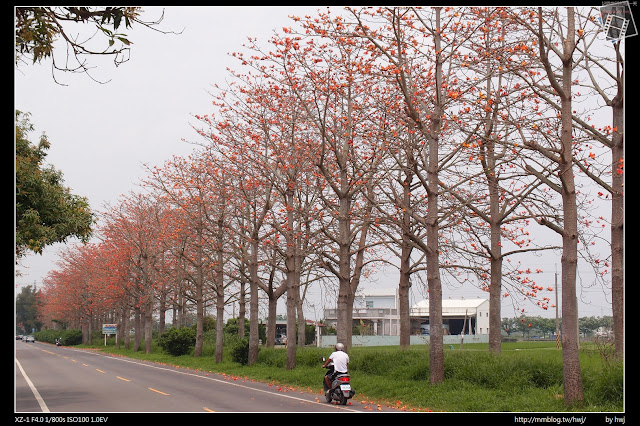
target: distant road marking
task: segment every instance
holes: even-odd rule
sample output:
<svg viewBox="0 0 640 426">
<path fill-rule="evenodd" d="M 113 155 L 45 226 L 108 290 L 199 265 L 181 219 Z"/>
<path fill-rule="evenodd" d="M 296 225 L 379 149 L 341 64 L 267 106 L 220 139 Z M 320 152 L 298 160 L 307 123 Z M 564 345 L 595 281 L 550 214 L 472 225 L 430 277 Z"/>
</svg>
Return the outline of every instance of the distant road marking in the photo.
<svg viewBox="0 0 640 426">
<path fill-rule="evenodd" d="M 39 393 L 31 381 L 22 367 L 20 363 L 16 357 L 16 363 L 18 367 L 30 388 L 34 395 L 39 405 L 43 412 L 48 412 L 50 411 Z"/>
<path fill-rule="evenodd" d="M 204 410 L 210 412 L 215 412 L 215 410 L 208 409 L 207 407 L 203 407 Z"/>
<path fill-rule="evenodd" d="M 96 371 L 106 374 L 106 372 L 99 369 L 96 369 Z"/>
<path fill-rule="evenodd" d="M 119 376 L 116 376 L 118 379 L 129 382 L 130 380 L 131 379 L 127 379 Z"/>
<path fill-rule="evenodd" d="M 149 387 L 147 388 L 152 391 L 163 395 L 168 395 L 166 396 L 170 395 L 170 394 L 162 392 L 153 388 Z"/>
</svg>

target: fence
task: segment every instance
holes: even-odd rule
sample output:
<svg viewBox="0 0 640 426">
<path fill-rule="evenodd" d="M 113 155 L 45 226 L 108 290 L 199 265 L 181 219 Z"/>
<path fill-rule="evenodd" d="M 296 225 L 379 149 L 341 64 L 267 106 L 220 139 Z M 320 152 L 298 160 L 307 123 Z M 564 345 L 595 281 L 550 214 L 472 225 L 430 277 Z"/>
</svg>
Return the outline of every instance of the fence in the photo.
<svg viewBox="0 0 640 426">
<path fill-rule="evenodd" d="M 352 335 L 352 346 L 399 346 L 400 342 L 400 336 L 376 336 Z M 336 343 L 336 335 L 324 335 L 317 338 L 317 347 L 333 347 Z M 488 343 L 488 335 L 465 335 L 463 343 Z M 429 343 L 429 336 L 423 335 L 412 335 L 410 338 L 410 345 L 424 345 Z M 460 335 L 443 335 L 443 345 L 459 344 L 462 342 Z"/>
</svg>

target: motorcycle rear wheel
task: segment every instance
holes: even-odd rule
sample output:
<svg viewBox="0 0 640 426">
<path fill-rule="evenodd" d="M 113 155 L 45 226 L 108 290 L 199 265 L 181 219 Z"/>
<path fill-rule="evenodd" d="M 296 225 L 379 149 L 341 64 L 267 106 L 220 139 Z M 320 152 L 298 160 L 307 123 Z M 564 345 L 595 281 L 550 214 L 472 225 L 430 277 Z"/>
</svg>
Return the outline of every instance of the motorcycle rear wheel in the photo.
<svg viewBox="0 0 640 426">
<path fill-rule="evenodd" d="M 341 392 L 339 399 L 339 404 L 342 405 L 346 405 L 348 398 Z"/>
</svg>

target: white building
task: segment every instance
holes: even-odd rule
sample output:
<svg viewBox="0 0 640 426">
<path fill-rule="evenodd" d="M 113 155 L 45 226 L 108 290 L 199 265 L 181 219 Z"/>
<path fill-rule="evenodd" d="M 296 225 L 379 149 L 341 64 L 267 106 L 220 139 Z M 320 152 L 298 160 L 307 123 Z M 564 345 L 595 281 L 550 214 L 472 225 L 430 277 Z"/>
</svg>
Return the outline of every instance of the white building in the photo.
<svg viewBox="0 0 640 426">
<path fill-rule="evenodd" d="M 361 334 L 385 336 L 399 336 L 398 289 L 375 289 L 367 290 L 361 295 L 356 295 L 353 311 L 353 327 L 361 327 Z M 442 305 L 443 325 L 445 335 L 458 335 L 462 333 L 464 326 L 464 334 L 488 334 L 489 322 L 489 301 L 485 299 L 443 299 Z M 414 305 L 410 310 L 411 330 L 411 335 L 429 335 L 429 309 L 428 300 L 424 300 Z M 337 320 L 337 309 L 325 309 L 325 319 L 327 323 L 335 325 Z"/>
<path fill-rule="evenodd" d="M 469 334 L 488 335 L 489 331 L 489 303 L 488 299 L 476 298 L 478 299 L 442 299 L 442 310 L 443 326 L 445 329 L 445 334 L 461 334 L 464 326 L 464 334 Z M 423 300 L 412 307 L 410 313 L 412 320 L 420 319 L 421 329 L 422 334 L 428 333 L 429 301 Z"/>
</svg>

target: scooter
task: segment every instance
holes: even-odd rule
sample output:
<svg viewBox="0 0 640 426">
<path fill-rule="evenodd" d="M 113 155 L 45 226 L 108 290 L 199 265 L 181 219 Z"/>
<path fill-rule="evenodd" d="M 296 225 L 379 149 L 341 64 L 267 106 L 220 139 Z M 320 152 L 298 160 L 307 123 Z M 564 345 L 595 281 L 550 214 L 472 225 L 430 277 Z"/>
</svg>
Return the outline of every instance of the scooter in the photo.
<svg viewBox="0 0 640 426">
<path fill-rule="evenodd" d="M 326 402 L 329 403 L 333 400 L 337 400 L 340 405 L 346 405 L 348 399 L 352 398 L 355 394 L 355 391 L 351 389 L 350 375 L 346 373 L 339 373 L 333 380 L 330 392 L 326 392 L 328 388 L 323 376 L 323 388 L 325 395 Z M 325 375 L 325 376 L 329 374 L 333 371 L 333 365 L 326 366 L 329 370 Z M 326 360 L 323 357 L 323 362 Z"/>
<path fill-rule="evenodd" d="M 61 346 L 61 339 L 57 339 L 55 340 L 56 346 Z"/>
</svg>

